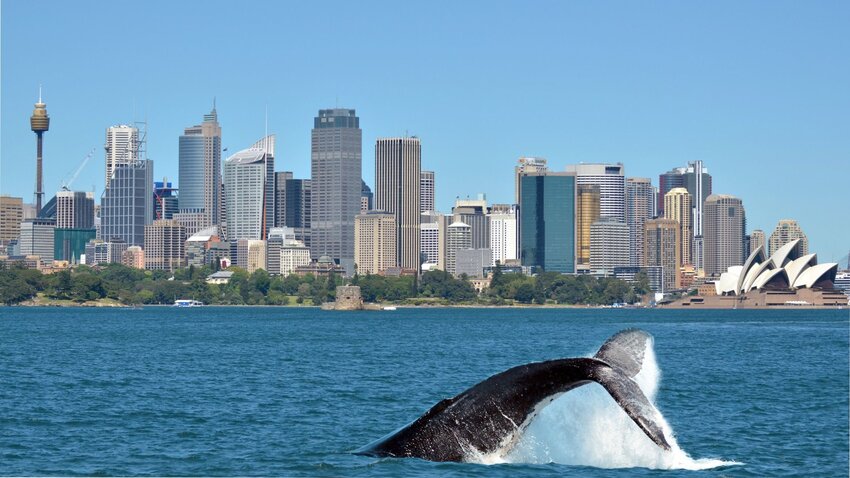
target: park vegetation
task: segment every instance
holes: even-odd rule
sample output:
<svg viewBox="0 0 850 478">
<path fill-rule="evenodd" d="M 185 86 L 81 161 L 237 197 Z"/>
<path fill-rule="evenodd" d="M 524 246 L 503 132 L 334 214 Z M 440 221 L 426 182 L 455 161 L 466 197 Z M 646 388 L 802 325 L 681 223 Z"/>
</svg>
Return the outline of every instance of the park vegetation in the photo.
<svg viewBox="0 0 850 478">
<path fill-rule="evenodd" d="M 316 305 L 335 300 L 336 286 L 347 284 L 359 286 L 365 302 L 449 305 L 577 304 L 602 305 L 639 302 L 650 291 L 647 277 L 641 276 L 635 284 L 615 279 L 544 272 L 531 276 L 495 270 L 490 287 L 478 295 L 467 277 L 456 278 L 442 270 L 427 271 L 420 276 L 389 277 L 378 275 L 356 275 L 348 280 L 333 274 L 327 277 L 289 275 L 285 277 L 271 276 L 263 269 L 251 273 L 236 267 L 229 268 L 234 272 L 228 284 L 207 284 L 206 279 L 213 271 L 206 267 L 190 267 L 173 272 L 140 270 L 116 264 L 94 267 L 82 266 L 49 274 L 12 265 L 0 270 L 0 303 L 11 305 L 29 301 L 46 304 L 108 302 L 127 305 L 146 304 L 172 304 L 177 299 L 194 299 L 209 305 Z"/>
</svg>

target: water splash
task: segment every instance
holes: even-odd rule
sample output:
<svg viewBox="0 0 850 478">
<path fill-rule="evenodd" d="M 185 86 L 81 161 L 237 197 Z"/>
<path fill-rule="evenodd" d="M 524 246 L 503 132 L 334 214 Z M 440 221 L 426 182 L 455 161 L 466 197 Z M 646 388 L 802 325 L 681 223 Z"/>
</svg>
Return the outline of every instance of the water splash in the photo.
<svg viewBox="0 0 850 478">
<path fill-rule="evenodd" d="M 694 459 L 678 446 L 672 429 L 662 416 L 661 425 L 670 441 L 671 451 L 665 451 L 652 442 L 627 415 L 609 394 L 600 385 L 593 383 L 566 393 L 542 410 L 507 454 L 494 453 L 486 455 L 471 453 L 468 457 L 470 461 L 487 464 L 500 463 L 556 463 L 607 468 L 642 467 L 656 469 L 676 469 L 697 470 L 739 464 L 735 462 L 707 458 Z M 661 375 L 652 346 L 651 341 L 647 346 L 643 367 L 635 380 L 649 400 L 654 403 Z"/>
</svg>

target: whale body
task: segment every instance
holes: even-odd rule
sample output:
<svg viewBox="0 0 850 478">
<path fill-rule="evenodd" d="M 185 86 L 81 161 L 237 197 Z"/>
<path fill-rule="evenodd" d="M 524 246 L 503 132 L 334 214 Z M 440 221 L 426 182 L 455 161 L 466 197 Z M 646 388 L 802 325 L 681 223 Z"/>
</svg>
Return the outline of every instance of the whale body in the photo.
<svg viewBox="0 0 850 478">
<path fill-rule="evenodd" d="M 473 455 L 507 454 L 539 411 L 563 393 L 592 382 L 602 385 L 628 415 L 652 441 L 665 450 L 669 450 L 670 446 L 662 428 L 660 414 L 632 379 L 641 369 L 646 348 L 653 338 L 645 332 L 634 328 L 616 334 L 606 341 L 593 358 L 567 358 L 527 364 L 514 367 L 490 377 L 458 395 L 441 401 L 412 423 L 355 452 L 359 454 L 380 457 L 414 457 L 432 461 L 465 461 Z"/>
</svg>

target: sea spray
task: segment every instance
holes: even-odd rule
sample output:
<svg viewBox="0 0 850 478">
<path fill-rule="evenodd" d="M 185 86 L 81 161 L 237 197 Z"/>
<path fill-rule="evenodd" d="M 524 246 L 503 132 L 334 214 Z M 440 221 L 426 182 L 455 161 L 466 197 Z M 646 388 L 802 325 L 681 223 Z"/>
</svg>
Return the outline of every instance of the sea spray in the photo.
<svg viewBox="0 0 850 478">
<path fill-rule="evenodd" d="M 537 418 L 533 420 L 515 446 L 504 456 L 504 461 L 516 463 L 554 463 L 610 468 L 642 467 L 657 469 L 685 469 L 692 470 L 712 468 L 735 463 L 713 459 L 693 459 L 678 446 L 672 429 L 662 416 L 661 425 L 670 441 L 671 451 L 665 451 L 650 440 L 608 393 L 603 387 L 594 382 L 563 395 L 541 411 Z M 648 399 L 654 403 L 661 375 L 651 342 L 647 346 L 642 370 L 634 378 Z M 479 457 L 479 462 L 490 463 L 501 461 L 488 457 Z"/>
</svg>

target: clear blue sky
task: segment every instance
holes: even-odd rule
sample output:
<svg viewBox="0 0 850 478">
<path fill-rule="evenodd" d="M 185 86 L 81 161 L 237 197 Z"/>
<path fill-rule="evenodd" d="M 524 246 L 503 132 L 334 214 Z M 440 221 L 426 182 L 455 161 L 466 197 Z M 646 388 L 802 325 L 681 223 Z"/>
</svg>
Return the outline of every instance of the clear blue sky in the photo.
<svg viewBox="0 0 850 478">
<path fill-rule="evenodd" d="M 198 1 L 88 2 L 5 0 L 2 4 L 2 133 L 0 192 L 33 200 L 35 139 L 27 124 L 41 82 L 52 125 L 45 137 L 45 187 L 48 199 L 93 147 L 98 149 L 73 188 L 102 191 L 104 130 L 109 125 L 147 118 L 149 157 L 155 161 L 155 176 L 177 179 L 178 138 L 183 128 L 198 123 L 216 95 L 224 144 L 233 153 L 263 136 L 265 107 L 269 109 L 269 131 L 278 134 L 277 168 L 309 178 L 310 128 L 317 109 L 336 106 L 356 108 L 363 128 L 363 170 L 366 183 L 374 184 L 374 139 L 379 136 L 418 135 L 423 141 L 423 168 L 437 171 L 437 208 L 448 212 L 455 197 L 485 192 L 493 203 L 512 201 L 513 167 L 519 155 L 545 156 L 556 170 L 577 162 L 624 162 L 627 175 L 651 177 L 693 159 L 702 159 L 714 177 L 714 191 L 742 197 L 750 226 L 770 232 L 781 217 L 799 220 L 821 261 L 838 260 L 850 251 L 850 195 L 850 2 L 419 2 L 302 2 Z"/>
</svg>

